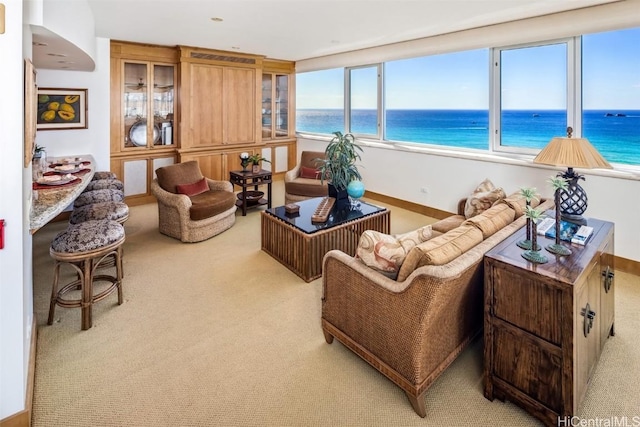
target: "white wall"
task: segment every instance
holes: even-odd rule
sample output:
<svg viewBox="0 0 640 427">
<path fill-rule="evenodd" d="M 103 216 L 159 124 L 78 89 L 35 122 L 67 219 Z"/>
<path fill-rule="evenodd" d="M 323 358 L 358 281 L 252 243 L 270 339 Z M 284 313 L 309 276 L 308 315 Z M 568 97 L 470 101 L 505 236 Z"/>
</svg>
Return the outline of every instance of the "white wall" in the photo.
<svg viewBox="0 0 640 427">
<path fill-rule="evenodd" d="M 536 187 L 543 196 L 549 198 L 553 197 L 553 192 L 546 180 L 559 171 L 551 167 L 535 165 L 529 160 L 506 160 L 495 159 L 454 156 L 439 153 L 435 150 L 412 151 L 394 146 L 383 147 L 379 144 L 366 145 L 362 140 L 357 142 L 363 146 L 362 160 L 360 170 L 366 190 L 450 212 L 456 212 L 458 199 L 468 196 L 483 179 L 488 178 L 497 186 L 503 187 L 508 194 L 517 191 L 522 187 Z M 640 177 L 619 173 L 626 177 L 612 177 L 616 172 L 576 170 L 586 175 L 586 181 L 580 183 L 588 194 L 589 206 L 584 216 L 615 222 L 615 255 L 621 257 L 640 262 L 640 223 L 637 219 L 637 214 L 640 210 Z M 298 159 L 302 150 L 324 151 L 326 140 L 298 138 Z M 422 193 L 421 188 L 427 188 L 427 193 Z"/>
<path fill-rule="evenodd" d="M 87 96 L 88 111 L 87 116 L 88 128 L 71 130 L 43 130 L 37 131 L 36 142 L 45 147 L 48 156 L 68 156 L 78 154 L 92 154 L 96 160 L 97 170 L 110 170 L 110 42 L 110 40 L 102 38 L 98 38 L 96 43 L 95 70 L 91 72 L 48 70 L 38 70 L 37 84 L 40 88 L 61 88 L 88 89 Z"/>
<path fill-rule="evenodd" d="M 32 333 L 33 311 L 32 239 L 29 229 L 29 214 L 31 195 L 31 166 L 24 168 L 24 135 L 23 112 L 24 99 L 23 58 L 31 58 L 31 31 L 28 25 L 23 25 L 23 0 L 3 0 L 6 11 L 6 32 L 0 36 L 0 50 L 2 57 L 0 76 L 0 139 L 2 146 L 2 166 L 0 170 L 0 218 L 5 220 L 5 247 L 0 252 L 0 420 L 25 409 L 30 350 Z M 93 155 L 97 162 L 97 168 L 108 170 L 110 153 L 109 140 L 110 94 L 110 54 L 109 39 L 98 39 L 96 47 L 96 69 L 92 72 L 81 72 L 38 70 L 37 82 L 40 87 L 88 88 L 88 129 L 80 130 L 38 131 L 36 137 L 36 142 L 47 147 L 50 155 L 65 156 L 80 153 Z M 95 38 L 83 44 L 89 46 L 93 44 Z"/>
<path fill-rule="evenodd" d="M 0 250 L 0 419 L 23 409 L 25 404 L 27 366 L 29 353 L 28 345 L 31 332 L 31 278 L 26 272 L 31 269 L 31 247 L 28 223 L 27 199 L 30 193 L 30 168 L 24 168 L 23 153 L 23 57 L 23 49 L 22 0 L 4 0 L 6 32 L 0 36 L 0 50 L 2 57 L 0 72 L 0 141 L 2 147 L 2 166 L 0 170 L 0 219 L 6 220 L 4 249 Z"/>
</svg>

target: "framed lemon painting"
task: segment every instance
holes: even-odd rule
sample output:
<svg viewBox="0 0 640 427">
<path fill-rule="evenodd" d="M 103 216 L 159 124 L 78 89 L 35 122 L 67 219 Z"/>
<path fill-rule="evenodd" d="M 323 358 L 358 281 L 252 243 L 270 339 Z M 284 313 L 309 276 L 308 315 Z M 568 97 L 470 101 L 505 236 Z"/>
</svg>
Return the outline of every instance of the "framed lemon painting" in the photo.
<svg viewBox="0 0 640 427">
<path fill-rule="evenodd" d="M 81 129 L 87 129 L 87 89 L 66 89 L 38 88 L 37 105 L 37 130 Z"/>
</svg>

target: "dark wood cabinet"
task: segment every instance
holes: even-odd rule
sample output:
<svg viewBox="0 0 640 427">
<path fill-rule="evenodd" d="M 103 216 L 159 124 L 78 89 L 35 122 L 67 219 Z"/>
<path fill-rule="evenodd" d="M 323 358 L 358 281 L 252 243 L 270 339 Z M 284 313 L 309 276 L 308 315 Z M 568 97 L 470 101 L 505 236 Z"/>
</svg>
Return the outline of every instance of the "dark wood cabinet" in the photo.
<svg viewBox="0 0 640 427">
<path fill-rule="evenodd" d="M 586 392 L 589 380 L 606 340 L 614 331 L 614 300 L 613 251 L 614 227 L 612 223 L 589 218 L 588 225 L 594 228 L 593 234 L 585 246 L 566 243 L 572 250 L 572 255 L 560 257 L 541 249 L 548 259 L 546 264 L 534 264 L 524 259 L 516 243 L 524 238 L 524 228 L 508 238 L 485 255 L 484 372 L 484 394 L 487 399 L 511 400 L 548 425 L 557 425 L 559 417 L 578 415 L 577 410 Z M 554 241 L 539 235 L 538 242 L 543 248 Z"/>
</svg>

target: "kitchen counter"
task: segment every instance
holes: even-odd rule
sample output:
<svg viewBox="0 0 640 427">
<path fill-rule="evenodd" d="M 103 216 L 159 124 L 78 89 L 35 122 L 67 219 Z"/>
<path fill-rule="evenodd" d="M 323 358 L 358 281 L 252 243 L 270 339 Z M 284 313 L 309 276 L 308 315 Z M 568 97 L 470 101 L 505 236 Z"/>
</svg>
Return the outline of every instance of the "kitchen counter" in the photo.
<svg viewBox="0 0 640 427">
<path fill-rule="evenodd" d="M 73 158 L 78 157 L 91 163 L 85 166 L 90 169 L 89 172 L 77 176 L 82 179 L 79 183 L 72 185 L 33 190 L 30 214 L 30 230 L 31 234 L 35 233 L 38 229 L 45 225 L 68 207 L 86 187 L 93 177 L 95 172 L 95 159 L 90 155 L 81 155 L 77 156 L 65 156 L 64 158 Z M 63 159 L 61 158 L 53 158 L 54 161 Z"/>
</svg>

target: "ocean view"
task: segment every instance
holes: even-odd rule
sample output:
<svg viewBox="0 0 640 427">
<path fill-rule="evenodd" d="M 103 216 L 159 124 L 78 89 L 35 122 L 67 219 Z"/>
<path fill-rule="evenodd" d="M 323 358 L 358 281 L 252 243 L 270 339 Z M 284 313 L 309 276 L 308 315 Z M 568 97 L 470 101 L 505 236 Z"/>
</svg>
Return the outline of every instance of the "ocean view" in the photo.
<svg viewBox="0 0 640 427">
<path fill-rule="evenodd" d="M 386 110 L 386 140 L 415 142 L 486 150 L 489 146 L 489 110 Z M 640 165 L 640 110 L 584 110 L 583 115 L 583 136 L 588 139 L 609 162 L 627 164 Z M 502 144 L 506 146 L 522 146 L 534 148 L 542 148 L 555 136 L 566 136 L 566 112 L 557 110 L 511 110 L 502 112 Z M 343 131 L 344 125 L 343 110 L 333 109 L 297 109 L 296 125 L 297 131 L 315 133 L 330 133 L 337 130 Z M 376 134 L 376 110 L 354 110 L 351 121 L 354 134 Z"/>
</svg>

